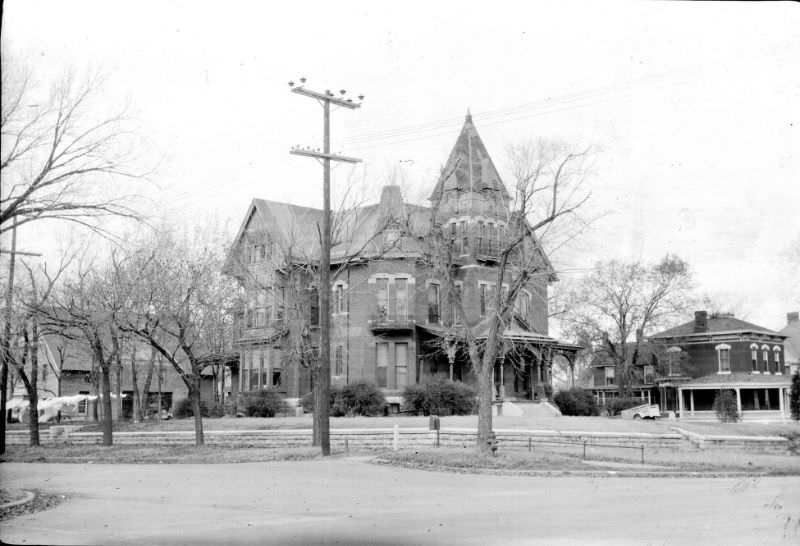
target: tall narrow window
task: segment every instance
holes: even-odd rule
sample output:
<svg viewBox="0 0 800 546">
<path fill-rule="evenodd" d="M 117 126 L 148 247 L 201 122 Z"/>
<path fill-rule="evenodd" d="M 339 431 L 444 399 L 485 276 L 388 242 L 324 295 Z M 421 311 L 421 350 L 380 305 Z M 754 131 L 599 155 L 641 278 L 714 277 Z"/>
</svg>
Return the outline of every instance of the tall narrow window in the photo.
<svg viewBox="0 0 800 546">
<path fill-rule="evenodd" d="M 615 371 L 614 367 L 608 366 L 604 368 L 605 370 L 605 375 L 606 385 L 614 385 L 615 383 Z"/>
<path fill-rule="evenodd" d="M 377 314 L 384 317 L 388 314 L 388 302 L 389 298 L 388 291 L 388 278 L 376 278 L 377 302 Z"/>
<path fill-rule="evenodd" d="M 460 221 L 460 229 L 462 237 L 461 254 L 468 254 L 469 250 L 468 245 L 469 247 L 469 241 L 466 221 Z"/>
<path fill-rule="evenodd" d="M 451 241 L 455 241 L 455 240 L 457 236 L 457 224 L 454 222 L 450 224 L 450 237 Z"/>
<path fill-rule="evenodd" d="M 762 358 L 764 365 L 764 372 L 767 373 L 771 372 L 770 368 L 769 347 L 766 345 L 762 345 Z"/>
<path fill-rule="evenodd" d="M 755 343 L 750 345 L 751 355 L 751 370 L 755 373 L 759 373 L 758 362 L 758 347 Z"/>
<path fill-rule="evenodd" d="M 376 382 L 378 387 L 386 388 L 387 386 L 389 351 L 389 344 L 385 342 L 380 342 L 376 344 Z"/>
<path fill-rule="evenodd" d="M 396 278 L 394 284 L 394 294 L 395 298 L 393 311 L 397 319 L 406 319 L 408 315 L 408 279 L 404 278 Z"/>
<path fill-rule="evenodd" d="M 334 375 L 339 376 L 343 375 L 343 346 L 338 344 L 335 348 L 335 358 Z"/>
<path fill-rule="evenodd" d="M 312 287 L 310 291 L 309 297 L 310 303 L 309 307 L 310 309 L 310 324 L 313 326 L 318 326 L 320 318 L 320 309 L 319 296 L 318 291 L 316 287 Z"/>
<path fill-rule="evenodd" d="M 487 286 L 484 284 L 479 284 L 479 292 L 480 312 L 480 316 L 486 316 L 486 292 Z"/>
<path fill-rule="evenodd" d="M 407 371 L 408 361 L 408 343 L 395 343 L 395 361 L 396 383 L 396 388 L 401 389 L 408 384 L 408 375 Z"/>
<path fill-rule="evenodd" d="M 431 324 L 438 324 L 440 320 L 439 308 L 440 304 L 440 288 L 438 284 L 430 284 L 428 287 L 428 322 Z"/>
<path fill-rule="evenodd" d="M 478 234 L 477 239 L 475 243 L 476 247 L 478 253 L 484 253 L 484 244 L 486 240 L 485 225 L 483 221 L 478 221 Z"/>
<path fill-rule="evenodd" d="M 341 283 L 335 286 L 335 295 L 334 302 L 335 300 L 334 309 L 334 313 L 343 313 L 346 311 L 346 307 L 344 293 L 344 287 Z"/>
<path fill-rule="evenodd" d="M 730 373 L 730 346 L 726 344 L 722 344 L 715 347 L 718 355 L 718 363 L 719 369 L 718 373 Z"/>
<path fill-rule="evenodd" d="M 668 375 L 680 375 L 680 355 L 681 351 L 680 347 L 670 347 L 667 351 Z"/>
<path fill-rule="evenodd" d="M 282 286 L 277 288 L 276 293 L 277 299 L 275 307 L 276 309 L 276 319 L 280 321 L 284 319 L 285 301 L 285 287 Z"/>
<path fill-rule="evenodd" d="M 776 374 L 782 374 L 782 369 L 780 363 L 780 356 L 781 350 L 779 346 L 774 346 L 773 351 L 774 369 Z"/>
</svg>

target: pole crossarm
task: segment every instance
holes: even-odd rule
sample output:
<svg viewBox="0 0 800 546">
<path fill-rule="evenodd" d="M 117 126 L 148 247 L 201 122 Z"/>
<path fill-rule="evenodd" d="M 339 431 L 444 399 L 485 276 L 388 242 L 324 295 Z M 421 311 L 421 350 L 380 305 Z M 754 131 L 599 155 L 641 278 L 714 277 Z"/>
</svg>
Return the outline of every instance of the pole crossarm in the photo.
<svg viewBox="0 0 800 546">
<path fill-rule="evenodd" d="M 343 162 L 352 163 L 359 163 L 363 160 L 356 158 L 327 153 L 313 151 L 309 150 L 296 149 L 290 151 L 291 154 L 316 158 L 319 159 L 326 159 Z"/>
<path fill-rule="evenodd" d="M 42 255 L 41 253 L 27 252 L 26 251 L 10 250 L 0 249 L 0 254 L 5 254 L 20 255 L 37 257 L 41 257 Z"/>
<path fill-rule="evenodd" d="M 336 105 L 351 109 L 360 108 L 361 104 L 353 102 L 351 99 L 343 99 L 337 98 L 331 94 L 325 94 L 309 90 L 301 86 L 291 88 L 291 92 L 314 98 L 321 101 L 326 101 Z"/>
</svg>

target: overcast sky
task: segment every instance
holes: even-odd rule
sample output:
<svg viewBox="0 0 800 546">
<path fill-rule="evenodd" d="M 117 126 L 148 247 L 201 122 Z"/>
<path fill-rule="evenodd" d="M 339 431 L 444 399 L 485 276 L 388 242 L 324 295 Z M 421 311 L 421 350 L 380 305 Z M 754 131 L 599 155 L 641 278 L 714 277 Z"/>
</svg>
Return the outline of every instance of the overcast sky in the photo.
<svg viewBox="0 0 800 546">
<path fill-rule="evenodd" d="M 748 320 L 776 330 L 785 324 L 785 312 L 800 308 L 797 278 L 780 257 L 791 239 L 800 237 L 800 7 L 797 3 L 591 2 L 236 2 L 52 2 L 10 0 L 4 1 L 2 53 L 31 63 L 39 80 L 54 78 L 66 68 L 101 67 L 108 75 L 105 98 L 110 102 L 132 101 L 151 155 L 164 158 L 148 194 L 171 223 L 194 222 L 212 215 L 230 222 L 235 232 L 253 196 L 321 207 L 321 169 L 314 161 L 288 154 L 291 145 L 321 146 L 321 108 L 314 102 L 289 92 L 287 82 L 306 76 L 308 88 L 366 95 L 361 110 L 338 110 L 332 115 L 333 149 L 365 161 L 355 172 L 345 165 L 334 170 L 334 181 L 340 188 L 349 177 L 366 180 L 374 198 L 393 167 L 402 166 L 410 188 L 429 190 L 455 141 L 467 110 L 501 172 L 506 144 L 530 137 L 554 138 L 601 148 L 592 187 L 591 215 L 605 214 L 583 238 L 552 256 L 564 279 L 606 258 L 655 260 L 672 252 L 691 262 L 699 289 L 734 303 Z M 54 243 L 53 228 L 22 231 L 20 246 L 43 248 Z"/>
</svg>

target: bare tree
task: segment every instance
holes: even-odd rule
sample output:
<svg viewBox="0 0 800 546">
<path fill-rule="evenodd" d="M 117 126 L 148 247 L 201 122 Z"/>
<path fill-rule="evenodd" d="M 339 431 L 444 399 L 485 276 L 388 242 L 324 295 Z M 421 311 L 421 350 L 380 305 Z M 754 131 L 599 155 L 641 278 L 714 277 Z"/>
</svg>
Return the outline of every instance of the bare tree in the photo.
<svg viewBox="0 0 800 546">
<path fill-rule="evenodd" d="M 562 323 L 562 329 L 575 337 L 590 340 L 615 363 L 615 377 L 621 395 L 628 396 L 633 379 L 635 366 L 640 363 L 645 335 L 654 328 L 662 327 L 683 316 L 691 305 L 691 276 L 688 264 L 676 256 L 667 255 L 659 263 L 647 264 L 637 261 L 632 262 L 610 261 L 597 263 L 594 270 L 575 287 L 571 295 L 571 301 Z"/>
<path fill-rule="evenodd" d="M 102 113 L 100 97 L 103 81 L 98 73 L 89 74 L 83 81 L 70 72 L 53 84 L 45 97 L 36 91 L 30 71 L 21 73 L 4 58 L 2 68 L 2 113 L 0 117 L 0 131 L 2 135 L 2 152 L 0 156 L 0 179 L 2 183 L 0 214 L 0 234 L 10 230 L 15 219 L 18 225 L 45 219 L 60 219 L 83 225 L 102 233 L 108 234 L 97 220 L 107 216 L 126 217 L 141 220 L 142 216 L 129 205 L 132 191 L 111 185 L 118 180 L 142 180 L 146 172 L 137 164 L 137 142 L 131 130 L 131 122 L 125 107 L 109 113 Z"/>
<path fill-rule="evenodd" d="M 509 167 L 514 183 L 514 197 L 508 207 L 501 209 L 506 216 L 506 229 L 497 239 L 498 263 L 494 266 L 495 284 L 486 331 L 479 340 L 474 328 L 477 324 L 469 322 L 459 285 L 459 269 L 455 248 L 459 243 L 446 234 L 437 222 L 445 191 L 434 197 L 429 226 L 424 233 L 418 234 L 430 268 L 442 282 L 442 289 L 452 311 L 451 324 L 446 338 L 456 339 L 464 347 L 478 382 L 478 429 L 477 446 L 479 451 L 489 450 L 488 441 L 492 433 L 492 403 L 494 396 L 493 374 L 496 360 L 518 349 L 504 340 L 503 334 L 516 314 L 520 293 L 532 282 L 548 278 L 553 271 L 541 245 L 540 237 L 574 215 L 590 196 L 585 184 L 594 151 L 590 148 L 575 150 L 543 140 L 531 140 L 509 148 Z M 461 167 L 455 164 L 449 172 L 442 172 L 441 178 L 445 180 Z M 540 304 L 546 305 L 546 289 Z"/>
<path fill-rule="evenodd" d="M 128 257 L 115 263 L 116 279 L 126 295 L 126 310 L 120 328 L 148 344 L 170 364 L 186 385 L 193 406 L 196 446 L 204 445 L 204 438 L 201 405 L 201 375 L 211 356 L 230 350 L 233 327 L 232 311 L 239 291 L 222 273 L 225 249 L 229 246 L 222 233 L 216 233 L 216 225 L 178 236 L 164 231 L 142 241 Z"/>
</svg>

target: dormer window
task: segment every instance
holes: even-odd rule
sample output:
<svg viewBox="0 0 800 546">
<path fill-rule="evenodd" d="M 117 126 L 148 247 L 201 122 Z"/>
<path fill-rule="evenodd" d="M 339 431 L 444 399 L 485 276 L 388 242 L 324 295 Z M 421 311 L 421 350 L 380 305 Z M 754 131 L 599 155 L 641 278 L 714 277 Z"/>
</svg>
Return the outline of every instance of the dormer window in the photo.
<svg viewBox="0 0 800 546">
<path fill-rule="evenodd" d="M 725 344 L 721 344 L 714 347 L 717 352 L 718 360 L 718 373 L 723 374 L 728 374 L 731 372 L 730 363 L 730 345 Z"/>
</svg>

